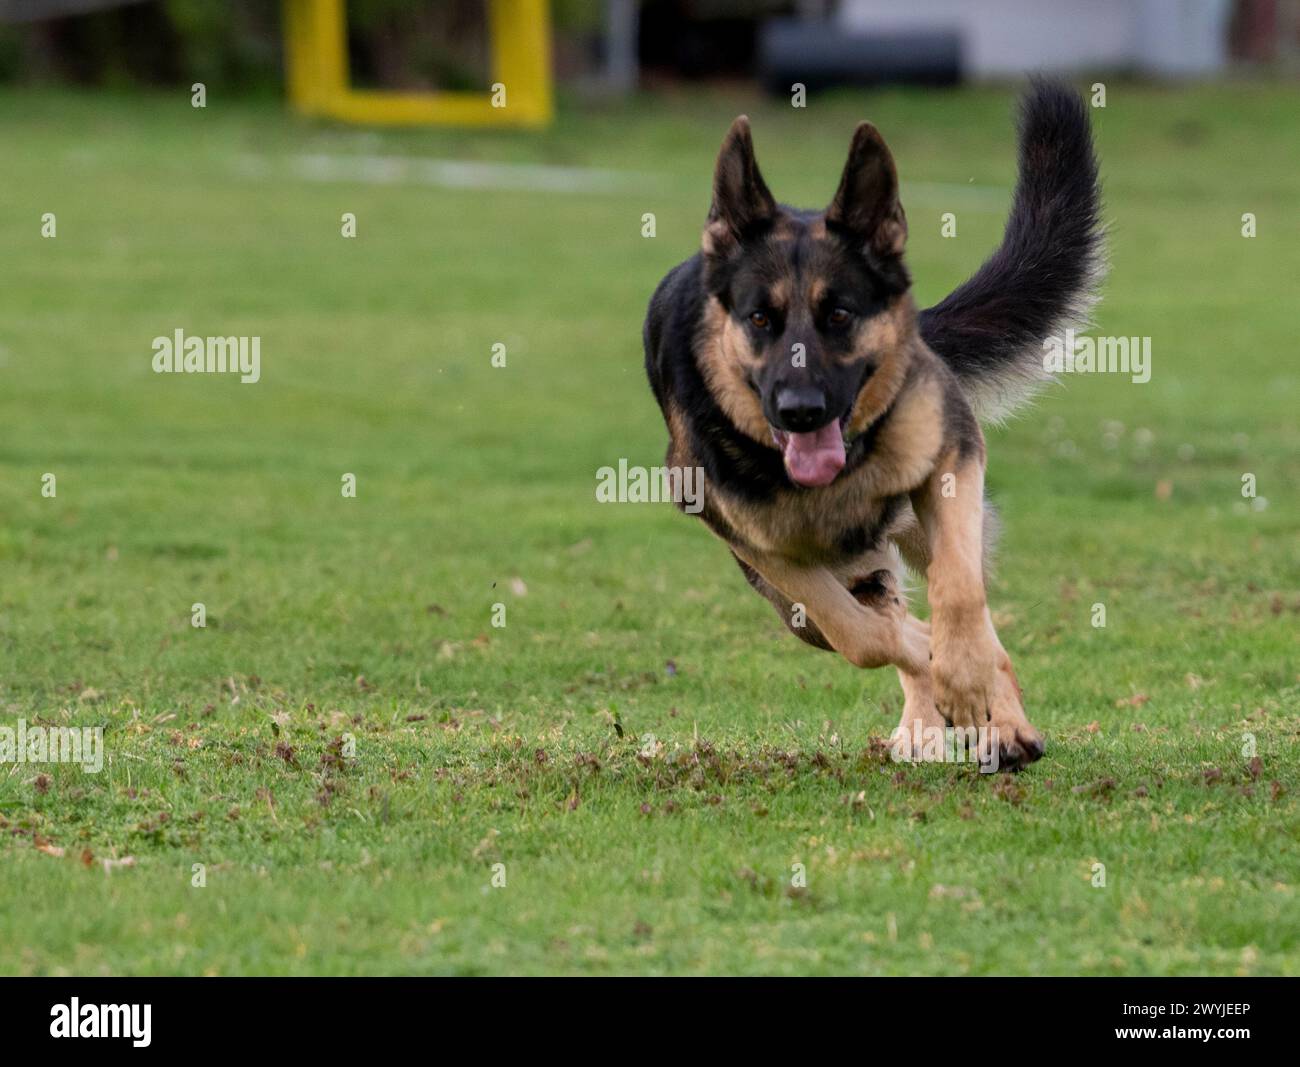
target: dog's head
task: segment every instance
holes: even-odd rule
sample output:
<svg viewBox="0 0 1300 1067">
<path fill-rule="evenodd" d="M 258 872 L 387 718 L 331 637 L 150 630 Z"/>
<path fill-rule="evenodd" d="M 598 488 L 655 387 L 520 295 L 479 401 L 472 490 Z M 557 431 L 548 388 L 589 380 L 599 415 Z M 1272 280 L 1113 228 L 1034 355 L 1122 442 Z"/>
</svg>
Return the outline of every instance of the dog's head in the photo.
<svg viewBox="0 0 1300 1067">
<path fill-rule="evenodd" d="M 712 206 L 704 233 L 705 283 L 712 298 L 712 331 L 704 368 L 711 388 L 739 429 L 780 449 L 791 481 L 804 486 L 829 485 L 846 463 L 846 439 L 856 435 L 881 412 L 874 399 L 893 396 L 906 363 L 902 356 L 915 323 L 902 254 L 907 232 L 892 157 L 877 130 L 865 121 L 856 128 L 838 190 L 825 212 L 799 212 L 777 205 L 758 170 L 748 120 L 742 116 L 731 125 L 716 163 Z"/>
</svg>

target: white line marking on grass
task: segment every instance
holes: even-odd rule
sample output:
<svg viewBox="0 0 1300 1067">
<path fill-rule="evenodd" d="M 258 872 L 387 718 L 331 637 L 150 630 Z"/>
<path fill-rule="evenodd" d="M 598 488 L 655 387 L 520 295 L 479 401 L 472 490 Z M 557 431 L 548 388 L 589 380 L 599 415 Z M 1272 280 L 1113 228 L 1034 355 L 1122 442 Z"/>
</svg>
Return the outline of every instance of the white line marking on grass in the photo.
<svg viewBox="0 0 1300 1067">
<path fill-rule="evenodd" d="M 280 164 L 294 175 L 307 181 L 392 185 L 418 185 L 477 190 L 490 189 L 499 190 L 579 194 L 597 193 L 612 194 L 636 192 L 656 184 L 655 176 L 642 173 L 538 164 L 520 164 L 373 155 L 335 155 L 316 153 L 272 159 L 260 156 L 240 156 L 237 162 L 242 173 L 263 178 Z"/>
<path fill-rule="evenodd" d="M 572 166 L 456 160 L 386 155 L 311 153 L 285 156 L 242 155 L 236 158 L 236 169 L 246 177 L 264 179 L 281 172 L 310 182 L 430 186 L 469 190 L 494 190 L 548 193 L 621 195 L 653 193 L 677 195 L 674 190 L 700 187 L 682 176 Z M 1003 187 L 953 183 L 910 182 L 903 187 L 904 201 L 988 212 L 1006 211 L 1010 192 Z"/>
<path fill-rule="evenodd" d="M 969 210 L 993 212 L 1009 210 L 1010 191 L 1003 187 L 966 184 L 923 182 L 909 182 L 900 186 L 900 195 L 905 203 L 910 200 L 943 206 L 966 206 Z"/>
</svg>

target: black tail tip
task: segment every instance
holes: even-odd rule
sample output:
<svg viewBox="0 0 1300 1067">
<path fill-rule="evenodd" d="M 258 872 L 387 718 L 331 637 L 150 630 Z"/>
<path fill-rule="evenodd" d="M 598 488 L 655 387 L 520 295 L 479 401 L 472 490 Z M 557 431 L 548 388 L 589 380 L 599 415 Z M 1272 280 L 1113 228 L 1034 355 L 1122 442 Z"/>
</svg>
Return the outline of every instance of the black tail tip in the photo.
<svg viewBox="0 0 1300 1067">
<path fill-rule="evenodd" d="M 1021 98 L 1019 129 L 1022 144 L 1052 144 L 1060 150 L 1079 144 L 1091 146 L 1091 131 L 1089 109 L 1080 93 L 1068 84 L 1042 76 L 1034 76 Z"/>
</svg>

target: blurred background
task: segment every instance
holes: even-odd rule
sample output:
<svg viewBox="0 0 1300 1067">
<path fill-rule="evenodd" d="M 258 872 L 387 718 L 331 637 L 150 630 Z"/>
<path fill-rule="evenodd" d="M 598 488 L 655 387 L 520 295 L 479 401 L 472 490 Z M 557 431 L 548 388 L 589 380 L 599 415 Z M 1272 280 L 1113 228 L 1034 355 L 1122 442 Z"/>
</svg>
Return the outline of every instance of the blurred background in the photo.
<svg viewBox="0 0 1300 1067">
<path fill-rule="evenodd" d="M 1155 78 L 1194 77 L 1265 71 L 1295 76 L 1300 69 L 1300 0 L 987 0 L 554 0 L 549 5 L 553 70 L 560 88 L 576 93 L 624 92 L 704 80 L 755 81 L 773 91 L 786 92 L 795 80 L 812 90 L 830 85 L 893 82 L 951 83 L 1006 78 L 1034 69 L 1108 71 Z M 270 0 L 0 0 L 0 83 L 60 83 L 112 87 L 210 81 L 256 94 L 280 91 L 286 46 L 285 3 Z M 409 90 L 483 89 L 491 81 L 488 0 L 347 0 L 346 51 L 353 86 Z"/>
</svg>

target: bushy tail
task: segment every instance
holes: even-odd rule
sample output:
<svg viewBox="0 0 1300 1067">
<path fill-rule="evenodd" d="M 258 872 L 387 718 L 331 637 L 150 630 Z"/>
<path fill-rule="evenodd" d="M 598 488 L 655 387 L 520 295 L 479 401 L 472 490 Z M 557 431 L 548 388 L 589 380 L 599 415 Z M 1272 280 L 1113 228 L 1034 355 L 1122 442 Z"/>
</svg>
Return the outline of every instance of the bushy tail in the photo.
<svg viewBox="0 0 1300 1067">
<path fill-rule="evenodd" d="M 920 313 L 919 328 L 924 341 L 955 371 L 979 417 L 994 422 L 1004 417 L 1050 377 L 1044 372 L 1044 339 L 1085 326 L 1104 271 L 1097 164 L 1093 148 L 1086 105 L 1072 88 L 1035 78 L 1022 100 L 1019 127 L 1019 176 L 1002 244 L 974 275 L 939 304 Z"/>
</svg>

